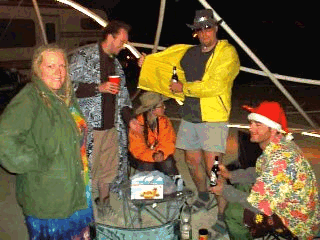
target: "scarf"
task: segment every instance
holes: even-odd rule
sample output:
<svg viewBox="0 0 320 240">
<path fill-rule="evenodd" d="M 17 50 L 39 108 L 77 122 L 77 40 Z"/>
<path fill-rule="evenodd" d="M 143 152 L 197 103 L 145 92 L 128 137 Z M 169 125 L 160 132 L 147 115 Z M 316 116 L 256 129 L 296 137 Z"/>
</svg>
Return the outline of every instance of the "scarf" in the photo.
<svg viewBox="0 0 320 240">
<path fill-rule="evenodd" d="M 74 119 L 79 131 L 82 135 L 82 138 L 80 144 L 80 151 L 83 168 L 83 174 L 85 185 L 87 186 L 89 182 L 89 175 L 88 160 L 86 152 L 86 139 L 88 131 L 87 124 L 85 120 L 77 110 L 75 107 L 70 107 L 70 111 Z"/>
</svg>

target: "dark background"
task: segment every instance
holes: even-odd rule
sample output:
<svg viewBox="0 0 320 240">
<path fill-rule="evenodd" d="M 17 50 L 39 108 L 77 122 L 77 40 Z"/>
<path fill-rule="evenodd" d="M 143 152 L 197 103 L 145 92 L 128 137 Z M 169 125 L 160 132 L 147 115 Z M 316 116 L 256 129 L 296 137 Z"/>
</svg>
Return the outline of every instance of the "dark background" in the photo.
<svg viewBox="0 0 320 240">
<path fill-rule="evenodd" d="M 210 5 L 233 31 L 263 63 L 272 73 L 307 79 L 320 80 L 318 72 L 320 51 L 318 30 L 319 26 L 318 8 L 316 2 L 302 1 L 298 2 L 288 1 L 220 1 L 206 0 Z M 153 44 L 155 38 L 161 0 L 129 0 L 97 1 L 93 4 L 83 0 L 76 0 L 88 7 L 94 7 L 102 9 L 106 12 L 109 20 L 117 19 L 129 23 L 132 27 L 130 34 L 130 41 Z M 245 103 L 253 106 L 264 100 L 278 101 L 284 106 L 287 113 L 294 112 L 287 119 L 296 122 L 298 119 L 306 123 L 289 100 L 275 85 L 269 78 L 241 71 L 235 80 L 232 91 L 232 105 L 234 110 L 231 114 L 231 118 L 239 119 L 237 108 Z M 192 38 L 191 31 L 185 24 L 192 23 L 195 15 L 195 11 L 204 8 L 197 0 L 166 0 L 166 5 L 162 31 L 159 45 L 167 47 L 173 44 L 181 43 L 198 44 L 197 40 Z M 318 100 L 320 86 L 280 80 L 280 82 L 287 91 L 312 119 L 320 125 L 320 120 L 318 116 L 320 102 Z M 224 29 L 220 27 L 217 38 L 226 39 L 235 46 L 239 54 L 241 66 L 260 70 L 256 63 L 251 59 Z M 131 95 L 135 94 L 140 69 L 134 64 L 136 60 L 125 69 L 127 76 L 127 84 Z M 172 104 L 168 106 L 173 108 L 173 113 L 178 113 Z M 121 56 L 126 52 L 122 51 Z"/>
<path fill-rule="evenodd" d="M 222 1 L 206 0 L 239 38 L 246 44 L 271 72 L 284 75 L 308 79 L 320 80 L 318 70 L 320 49 L 318 45 L 319 11 L 316 1 L 311 2 L 307 1 L 254 1 Z M 130 41 L 144 43 L 153 44 L 156 33 L 161 0 L 73 0 L 89 8 L 98 8 L 105 11 L 109 20 L 121 20 L 131 25 Z M 285 95 L 281 92 L 269 78 L 241 71 L 234 82 L 232 93 L 232 109 L 231 118 L 243 112 L 237 110 L 244 104 L 255 105 L 264 100 L 278 101 L 284 105 L 287 113 L 293 113 L 289 116 L 300 120 L 304 118 L 299 116 L 295 108 Z M 191 30 L 185 24 L 191 24 L 195 15 L 195 11 L 204 8 L 197 0 L 166 0 L 165 13 L 159 46 L 167 47 L 176 43 L 198 44 L 197 39 L 193 39 Z M 300 83 L 279 80 L 285 88 L 302 108 L 320 124 L 319 110 L 320 102 L 319 96 L 320 86 L 307 84 L 302 81 Z M 118 57 L 125 69 L 128 89 L 132 97 L 136 96 L 139 71 L 136 60 L 128 50 L 123 50 Z M 226 39 L 235 46 L 239 54 L 241 66 L 256 69 L 260 69 L 224 29 L 220 27 L 217 38 Z M 8 92 L 0 95 L 0 112 L 23 85 L 11 86 Z M 17 77 L 15 73 L 9 73 L 5 72 L 0 72 L 2 79 L 6 79 L 11 83 Z M 173 116 L 178 116 L 176 103 L 172 100 L 170 106 Z M 139 48 L 141 52 L 149 52 L 152 50 Z M 53 0 L 37 0 L 40 1 L 55 1 Z"/>
<path fill-rule="evenodd" d="M 273 73 L 311 79 L 319 79 L 318 69 L 320 52 L 318 45 L 319 38 L 317 32 L 319 23 L 317 3 L 285 1 L 256 1 L 252 4 L 247 1 L 212 1 L 207 1 L 226 23 L 269 69 Z M 111 21 L 115 19 L 125 21 L 131 25 L 130 41 L 153 44 L 157 28 L 161 0 L 140 0 L 136 1 L 130 0 L 108 0 L 91 2 L 84 0 L 77 0 L 85 6 L 103 9 Z M 185 24 L 192 23 L 196 10 L 204 8 L 197 0 L 167 0 L 160 42 L 160 46 L 168 46 L 178 43 L 185 43 L 196 44 L 198 40 L 192 39 L 191 31 Z M 220 28 L 217 36 L 221 39 L 228 39 L 238 50 L 242 66 L 258 69 L 256 65 L 233 40 L 225 30 Z M 240 80 L 245 82 L 250 81 L 249 76 Z"/>
<path fill-rule="evenodd" d="M 320 49 L 318 45 L 319 39 L 317 31 L 319 27 L 318 7 L 316 1 L 312 2 L 305 1 L 301 2 L 283 1 L 257 1 L 253 3 L 246 1 L 220 1 L 206 0 L 233 31 L 254 53 L 267 67 L 272 73 L 308 79 L 320 80 L 318 70 Z M 157 27 L 161 0 L 98 0 L 94 1 L 84 0 L 74 0 L 88 8 L 98 8 L 105 11 L 109 20 L 121 20 L 131 25 L 130 41 L 150 44 L 154 43 Z M 195 15 L 195 11 L 204 8 L 197 0 L 166 0 L 165 13 L 159 46 L 167 47 L 176 43 L 198 44 L 197 39 L 193 39 L 191 30 L 187 27 L 186 23 L 192 24 Z M 290 102 L 269 78 L 248 73 L 241 71 L 235 80 L 232 95 L 235 103 L 247 98 L 250 104 L 266 100 L 272 100 L 279 101 L 288 106 L 289 110 L 294 110 Z M 286 81 L 280 81 L 291 94 L 305 110 L 317 110 L 320 103 L 316 101 L 320 91 L 320 86 Z M 127 83 L 129 91 L 132 97 L 137 91 L 137 85 L 139 73 L 137 62 L 127 49 L 120 53 L 119 58 L 123 64 L 127 77 Z M 241 66 L 256 69 L 260 69 L 224 29 L 220 27 L 218 34 L 219 39 L 228 39 L 236 48 L 240 56 Z M 138 49 L 142 52 L 152 51 L 145 49 Z M 131 55 L 130 60 L 126 58 Z"/>
</svg>

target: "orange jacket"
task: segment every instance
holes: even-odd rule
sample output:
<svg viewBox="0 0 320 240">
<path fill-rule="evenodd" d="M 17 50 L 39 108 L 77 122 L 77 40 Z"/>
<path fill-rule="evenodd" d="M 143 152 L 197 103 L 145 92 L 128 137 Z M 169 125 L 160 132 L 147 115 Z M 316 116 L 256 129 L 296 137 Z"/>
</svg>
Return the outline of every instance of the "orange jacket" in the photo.
<svg viewBox="0 0 320 240">
<path fill-rule="evenodd" d="M 154 162 L 152 155 L 161 150 L 164 154 L 164 159 L 167 159 L 168 156 L 173 154 L 175 150 L 175 146 L 176 136 L 174 129 L 171 122 L 169 118 L 165 116 L 160 116 L 162 117 L 158 117 L 159 124 L 158 124 L 160 131 L 156 128 L 154 133 L 148 126 L 148 139 L 149 145 L 151 145 L 158 141 L 158 144 L 152 149 L 146 144 L 145 139 L 144 133 L 138 133 L 131 130 L 129 132 L 129 150 L 134 157 L 139 160 L 147 162 Z M 143 126 L 144 124 L 143 115 L 141 114 L 136 118 Z"/>
</svg>

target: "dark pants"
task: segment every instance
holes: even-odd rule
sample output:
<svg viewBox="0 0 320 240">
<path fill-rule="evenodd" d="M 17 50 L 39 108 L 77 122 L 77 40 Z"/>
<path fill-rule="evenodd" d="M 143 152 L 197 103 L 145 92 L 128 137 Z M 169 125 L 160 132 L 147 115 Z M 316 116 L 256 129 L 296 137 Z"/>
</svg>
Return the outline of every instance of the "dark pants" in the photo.
<svg viewBox="0 0 320 240">
<path fill-rule="evenodd" d="M 179 175 L 177 174 L 179 174 L 178 170 L 176 166 L 176 163 L 172 155 L 170 155 L 167 159 L 161 162 L 146 162 L 136 159 L 133 157 L 131 157 L 130 161 L 132 167 L 140 171 L 152 171 L 157 170 L 169 176 Z"/>
</svg>

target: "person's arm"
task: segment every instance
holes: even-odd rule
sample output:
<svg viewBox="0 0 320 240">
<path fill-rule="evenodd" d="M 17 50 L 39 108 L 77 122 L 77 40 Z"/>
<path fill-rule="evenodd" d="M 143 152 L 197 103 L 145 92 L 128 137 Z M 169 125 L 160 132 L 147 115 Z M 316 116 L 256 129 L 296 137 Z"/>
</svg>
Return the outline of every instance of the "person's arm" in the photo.
<svg viewBox="0 0 320 240">
<path fill-rule="evenodd" d="M 30 137 L 30 131 L 34 123 L 34 120 L 37 115 L 37 107 L 34 100 L 31 98 L 32 93 L 26 89 L 22 89 L 20 93 L 14 98 L 1 115 L 0 126 L 0 162 L 2 166 L 12 173 L 22 174 L 31 171 L 47 171 L 50 164 L 48 159 L 44 159 L 44 157 L 40 157 L 39 152 L 33 138 Z M 43 124 L 49 124 L 48 122 Z"/>
<path fill-rule="evenodd" d="M 233 171 L 229 171 L 225 165 L 221 164 L 219 164 L 219 169 L 218 174 L 222 176 L 224 178 L 229 180 L 231 184 L 236 183 L 248 184 L 247 183 L 251 184 L 255 183 L 256 179 L 258 176 L 254 167 L 246 168 L 248 169 L 238 169 Z"/>
<path fill-rule="evenodd" d="M 174 129 L 170 120 L 166 117 L 160 117 L 159 120 L 159 129 L 160 127 L 159 133 L 160 133 L 157 140 L 158 140 L 158 144 L 156 148 L 157 151 L 162 151 L 164 156 L 164 159 L 167 159 L 168 156 L 174 154 L 175 150 L 176 135 Z"/>
<path fill-rule="evenodd" d="M 127 127 L 133 132 L 137 132 L 141 134 L 142 134 L 143 128 L 142 124 L 136 119 L 132 109 L 128 106 L 126 106 L 122 108 L 121 113 L 122 118 Z"/>
<path fill-rule="evenodd" d="M 85 56 L 83 56 L 80 52 L 76 52 L 71 55 L 70 54 L 69 61 L 70 65 L 69 66 L 70 78 L 72 82 L 75 94 L 77 98 L 83 98 L 92 97 L 98 94 L 99 93 L 98 88 L 98 84 L 94 83 L 89 83 L 87 79 L 85 79 L 89 77 L 86 74 L 88 70 L 88 64 L 86 63 Z"/>
<path fill-rule="evenodd" d="M 153 149 L 150 149 L 146 143 L 143 131 L 141 132 L 134 131 L 134 130 L 130 128 L 129 131 L 129 150 L 132 155 L 137 159 L 147 162 L 154 162 L 153 154 L 157 152 Z M 143 125 L 142 118 L 138 119 L 141 125 Z"/>
<path fill-rule="evenodd" d="M 242 207 L 250 210 L 256 213 L 257 213 L 261 212 L 256 208 L 251 205 L 247 200 L 248 197 L 250 193 L 244 192 L 237 189 L 230 185 L 225 184 L 223 187 L 222 195 L 225 200 L 232 203 L 237 203 L 241 204 Z"/>
<path fill-rule="evenodd" d="M 231 176 L 230 179 L 229 178 L 231 184 L 238 183 L 244 184 L 249 183 L 255 183 L 256 179 L 257 179 L 258 175 L 256 172 L 255 167 L 250 167 L 246 169 L 238 169 L 234 171 L 230 171 Z"/>
<path fill-rule="evenodd" d="M 134 117 L 133 110 L 128 106 L 126 106 L 122 108 L 121 111 L 122 118 L 124 122 L 128 127 L 130 122 Z"/>
</svg>

